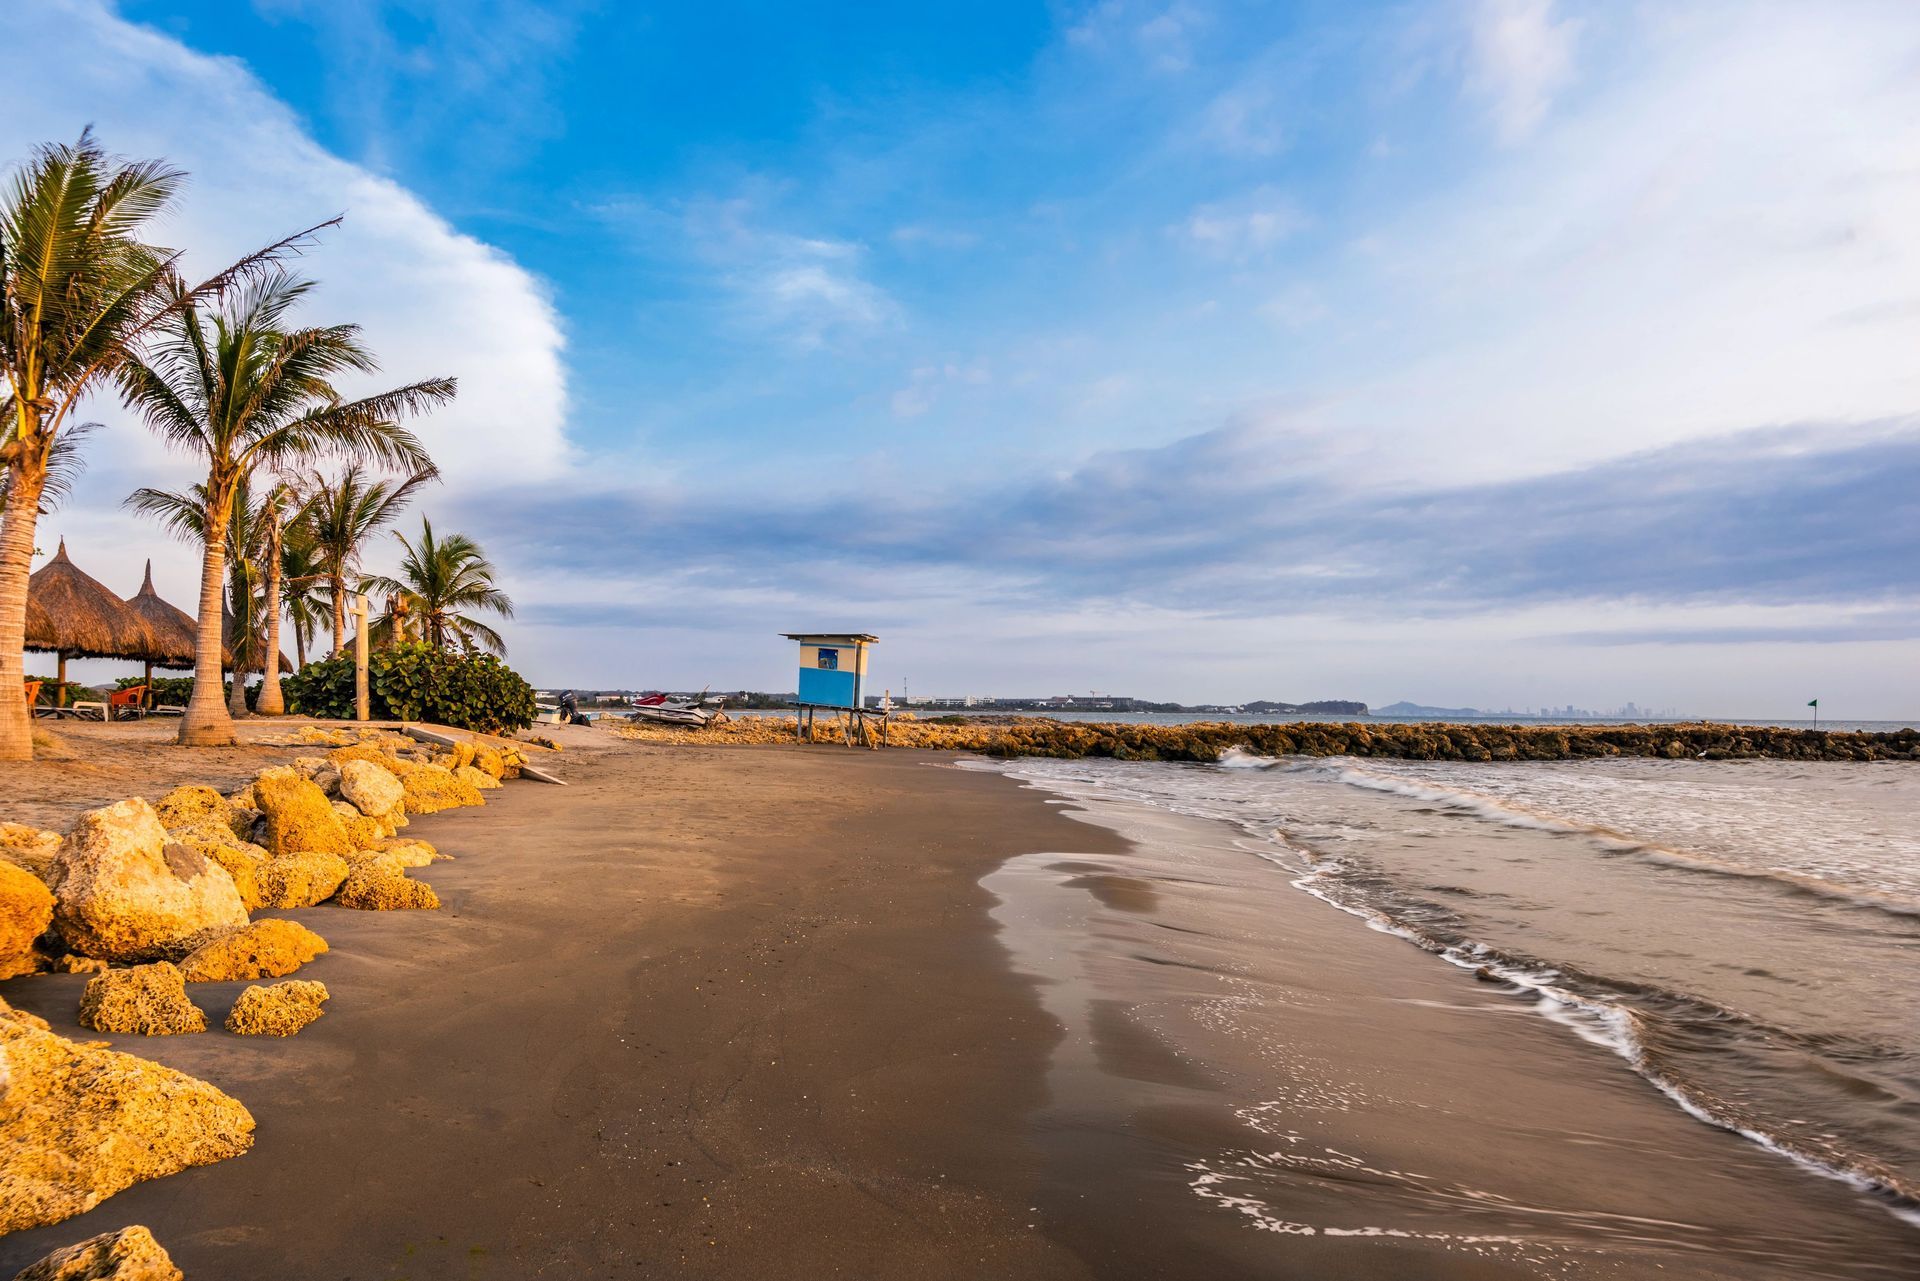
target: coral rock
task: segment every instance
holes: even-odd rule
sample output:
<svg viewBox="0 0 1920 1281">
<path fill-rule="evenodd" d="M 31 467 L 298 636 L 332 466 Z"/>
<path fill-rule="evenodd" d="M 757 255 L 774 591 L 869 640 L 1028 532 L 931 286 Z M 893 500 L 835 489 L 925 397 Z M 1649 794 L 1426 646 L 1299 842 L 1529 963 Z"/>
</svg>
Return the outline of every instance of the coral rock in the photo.
<svg viewBox="0 0 1920 1281">
<path fill-rule="evenodd" d="M 502 779 L 506 773 L 506 760 L 499 750 L 487 744 L 475 743 L 472 766 L 496 780 Z"/>
<path fill-rule="evenodd" d="M 6 862 L 22 868 L 44 881 L 50 876 L 52 865 L 60 849 L 63 839 L 59 833 L 13 823 L 0 823 L 0 862 Z"/>
<path fill-rule="evenodd" d="M 210 826 L 231 830 L 234 804 L 210 786 L 182 786 L 171 791 L 154 804 L 155 812 L 163 826 L 169 829 Z"/>
<path fill-rule="evenodd" d="M 442 857 L 434 846 L 426 841 L 408 838 L 384 840 L 374 850 L 384 856 L 397 868 L 413 868 L 426 866 Z"/>
<path fill-rule="evenodd" d="M 184 1276 L 146 1227 L 137 1225 L 90 1238 L 52 1253 L 17 1274 L 13 1281 L 184 1281 Z"/>
<path fill-rule="evenodd" d="M 50 926 L 54 906 L 53 894 L 38 876 L 10 862 L 0 862 L 0 979 L 38 969 L 38 961 L 32 955 L 33 942 Z"/>
<path fill-rule="evenodd" d="M 51 878 L 56 899 L 53 924 L 70 949 L 85 955 L 127 962 L 179 956 L 212 937 L 246 924 L 248 914 L 230 873 L 195 849 L 171 841 L 150 804 L 137 798 L 86 813 L 75 824 L 54 864 Z"/>
<path fill-rule="evenodd" d="M 401 777 L 405 792 L 406 809 L 413 814 L 428 814 L 457 807 L 483 805 L 484 799 L 472 784 L 455 776 L 452 772 L 435 765 L 415 765 Z"/>
<path fill-rule="evenodd" d="M 322 1016 L 321 1006 L 330 998 L 326 986 L 316 981 L 291 980 L 269 986 L 251 985 L 243 991 L 227 1017 L 225 1025 L 229 1031 L 243 1035 L 291 1036 Z"/>
<path fill-rule="evenodd" d="M 259 873 L 262 905 L 275 908 L 295 908 L 315 905 L 333 896 L 351 871 L 347 859 L 337 854 L 302 851 L 268 858 Z"/>
<path fill-rule="evenodd" d="M 339 763 L 341 780 L 340 793 L 342 798 L 368 817 L 380 818 L 390 814 L 405 801 L 405 789 L 400 780 L 384 765 L 365 760 L 353 759 Z"/>
<path fill-rule="evenodd" d="M 49 1024 L 45 1019 L 26 1011 L 18 1010 L 9 1005 L 4 999 L 0 997 L 0 1018 L 43 1031 L 48 1030 Z M 4 1104 L 6 1085 L 6 1077 L 4 1071 L 0 1069 L 0 1107 Z M 0 1057 L 0 1068 L 4 1068 L 4 1059 Z"/>
<path fill-rule="evenodd" d="M 0 1210 L 0 1234 L 56 1222 L 86 1211 L 134 1183 L 239 1155 L 251 1146 L 255 1121 L 241 1104 L 207 1083 L 135 1056 L 76 1042 L 14 1020 L 0 1019 Z"/>
<path fill-rule="evenodd" d="M 181 962 L 179 968 L 186 982 L 229 981 L 280 977 L 295 972 L 298 968 L 329 949 L 319 934 L 296 922 L 278 919 L 257 920 L 239 931 L 203 945 Z"/>
<path fill-rule="evenodd" d="M 437 909 L 442 904 L 429 884 L 408 878 L 391 865 L 376 858 L 357 866 L 335 898 L 342 906 L 363 910 L 383 910 Z"/>
<path fill-rule="evenodd" d="M 124 969 L 110 970 L 89 979 L 81 1000 L 78 1020 L 81 1026 L 102 1032 L 147 1035 L 176 1035 L 205 1031 L 205 1015 L 187 998 L 182 972 L 169 962 L 157 962 Z"/>
<path fill-rule="evenodd" d="M 284 767 L 267 770 L 256 779 L 253 788 L 259 807 L 267 817 L 265 846 L 274 856 L 304 851 L 341 855 L 353 848 L 344 826 L 325 792 L 298 771 Z"/>
<path fill-rule="evenodd" d="M 499 788 L 503 784 L 494 776 L 473 766 L 465 765 L 456 768 L 453 772 L 456 778 L 469 784 L 477 790 L 481 791 Z"/>
</svg>

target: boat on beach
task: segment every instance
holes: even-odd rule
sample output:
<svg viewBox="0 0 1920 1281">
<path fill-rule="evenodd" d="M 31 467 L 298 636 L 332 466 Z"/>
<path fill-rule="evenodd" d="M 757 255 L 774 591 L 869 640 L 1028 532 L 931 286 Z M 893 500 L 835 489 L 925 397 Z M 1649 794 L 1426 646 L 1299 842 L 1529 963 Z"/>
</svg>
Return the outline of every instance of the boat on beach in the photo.
<svg viewBox="0 0 1920 1281">
<path fill-rule="evenodd" d="M 723 711 L 724 698 L 708 696 L 705 690 L 697 697 L 677 697 L 662 693 L 634 698 L 627 719 L 634 723 L 644 722 L 702 727 L 727 720 Z"/>
</svg>

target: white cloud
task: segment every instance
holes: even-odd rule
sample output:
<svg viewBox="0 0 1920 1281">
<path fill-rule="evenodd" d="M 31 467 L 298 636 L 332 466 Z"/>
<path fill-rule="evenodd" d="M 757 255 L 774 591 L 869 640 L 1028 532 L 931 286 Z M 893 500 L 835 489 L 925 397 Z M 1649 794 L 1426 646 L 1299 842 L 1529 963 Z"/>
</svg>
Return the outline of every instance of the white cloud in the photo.
<svg viewBox="0 0 1920 1281">
<path fill-rule="evenodd" d="M 178 210 L 156 234 L 188 252 L 188 270 L 210 271 L 261 245 L 344 211 L 347 220 L 293 265 L 321 283 L 302 313 L 317 323 L 358 322 L 383 365 L 380 375 L 345 386 L 366 390 L 441 374 L 461 380 L 455 405 L 413 423 L 454 489 L 514 475 L 555 476 L 570 462 L 564 430 L 567 396 L 561 323 L 542 283 L 497 249 L 456 230 L 404 187 L 333 156 L 313 141 L 294 114 L 236 61 L 202 55 L 87 0 L 0 7 L 0 42 L 16 65 L 59 69 L 57 74 L 0 78 L 0 163 L 15 164 L 40 142 L 72 139 L 90 122 L 111 151 L 134 157 L 166 156 L 191 174 Z M 42 541 L 68 530 L 124 557 L 128 546 L 156 552 L 158 585 L 173 600 L 192 600 L 198 562 L 147 525 L 133 524 L 116 506 L 129 484 L 181 485 L 195 479 L 190 463 L 167 454 L 116 405 L 101 402 L 91 410 L 112 429 L 93 442 L 94 468 Z M 137 588 L 136 569 L 109 576 L 116 590 Z"/>
<path fill-rule="evenodd" d="M 899 323 L 903 312 L 888 292 L 871 282 L 864 273 L 865 247 L 852 241 L 773 230 L 763 225 L 771 218 L 753 198 L 745 197 L 690 202 L 680 209 L 680 225 L 694 252 L 708 263 L 732 298 L 737 321 L 747 330 L 772 335 L 803 351 L 822 348 Z M 645 220 L 657 221 L 657 215 L 648 209 Z"/>
<path fill-rule="evenodd" d="M 1582 24 L 1576 19 L 1555 16 L 1555 0 L 1479 0 L 1471 24 L 1471 62 L 1467 85 L 1486 102 L 1503 139 L 1515 143 L 1533 132 L 1573 73 L 1575 44 Z"/>
<path fill-rule="evenodd" d="M 1263 187 L 1235 201 L 1207 204 L 1195 209 L 1175 230 L 1183 238 L 1205 253 L 1231 261 L 1242 262 L 1263 257 L 1307 224 L 1305 218 L 1291 201 L 1270 188 Z"/>
<path fill-rule="evenodd" d="M 1282 107 L 1270 86 L 1260 80 L 1253 80 L 1222 91 L 1208 103 L 1201 118 L 1200 133 L 1205 140 L 1224 152 L 1238 156 L 1267 157 L 1282 151 L 1287 139 Z"/>
</svg>

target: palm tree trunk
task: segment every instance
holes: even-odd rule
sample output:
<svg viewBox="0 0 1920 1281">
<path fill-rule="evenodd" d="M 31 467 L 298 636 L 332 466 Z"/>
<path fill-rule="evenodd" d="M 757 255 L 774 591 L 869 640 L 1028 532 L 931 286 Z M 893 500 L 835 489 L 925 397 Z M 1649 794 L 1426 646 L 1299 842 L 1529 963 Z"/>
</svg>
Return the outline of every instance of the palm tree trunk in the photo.
<svg viewBox="0 0 1920 1281">
<path fill-rule="evenodd" d="M 239 655 L 236 655 L 236 661 L 232 676 L 231 687 L 227 702 L 227 709 L 230 717 L 237 720 L 246 717 L 249 713 L 246 701 L 246 677 L 248 670 L 239 662 Z"/>
<path fill-rule="evenodd" d="M 283 715 L 285 709 L 279 681 L 280 625 L 282 585 L 281 572 L 281 533 L 279 513 L 275 511 L 269 519 L 264 651 L 262 687 L 256 702 L 256 711 L 261 715 Z"/>
<path fill-rule="evenodd" d="M 232 719 L 222 697 L 222 608 L 225 571 L 225 547 L 228 518 L 225 512 L 216 513 L 210 500 L 206 525 L 196 647 L 195 678 L 191 695 L 184 713 L 177 741 L 184 746 L 229 746 L 236 742 Z"/>
<path fill-rule="evenodd" d="M 297 667 L 302 670 L 307 664 L 307 628 L 297 616 L 294 620 L 294 636 Z"/>
<path fill-rule="evenodd" d="M 21 462 L 12 467 L 6 507 L 0 518 L 0 760 L 31 760 L 33 752 L 31 710 L 25 703 L 23 652 L 27 596 L 38 511 L 44 485 L 44 471 Z"/>
<path fill-rule="evenodd" d="M 333 573 L 329 578 L 332 603 L 334 654 L 341 654 L 345 648 L 345 587 L 343 575 Z"/>
</svg>

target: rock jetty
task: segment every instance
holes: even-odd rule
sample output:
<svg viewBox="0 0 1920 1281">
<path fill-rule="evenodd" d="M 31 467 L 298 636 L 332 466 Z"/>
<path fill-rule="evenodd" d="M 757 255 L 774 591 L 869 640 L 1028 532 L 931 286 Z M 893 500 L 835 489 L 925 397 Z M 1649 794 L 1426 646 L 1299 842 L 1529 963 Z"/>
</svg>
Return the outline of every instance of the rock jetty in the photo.
<svg viewBox="0 0 1920 1281">
<path fill-rule="evenodd" d="M 1262 756 L 1345 756 L 1429 760 L 1504 761 L 1625 757 L 1855 761 L 1920 760 L 1920 732 L 1910 729 L 1893 732 L 1821 731 L 1702 722 L 1616 725 L 1540 725 L 1424 723 L 1317 722 L 1259 725 L 1213 722 L 1172 725 L 1064 721 L 1022 717 L 954 717 L 922 721 L 900 716 L 889 726 L 891 746 L 973 752 L 996 757 L 1103 757 L 1128 760 L 1214 762 L 1232 748 Z M 795 743 L 796 725 L 792 717 L 739 717 L 697 731 L 667 726 L 622 725 L 614 733 L 641 742 L 722 744 Z M 816 745 L 839 746 L 823 725 Z"/>
</svg>

